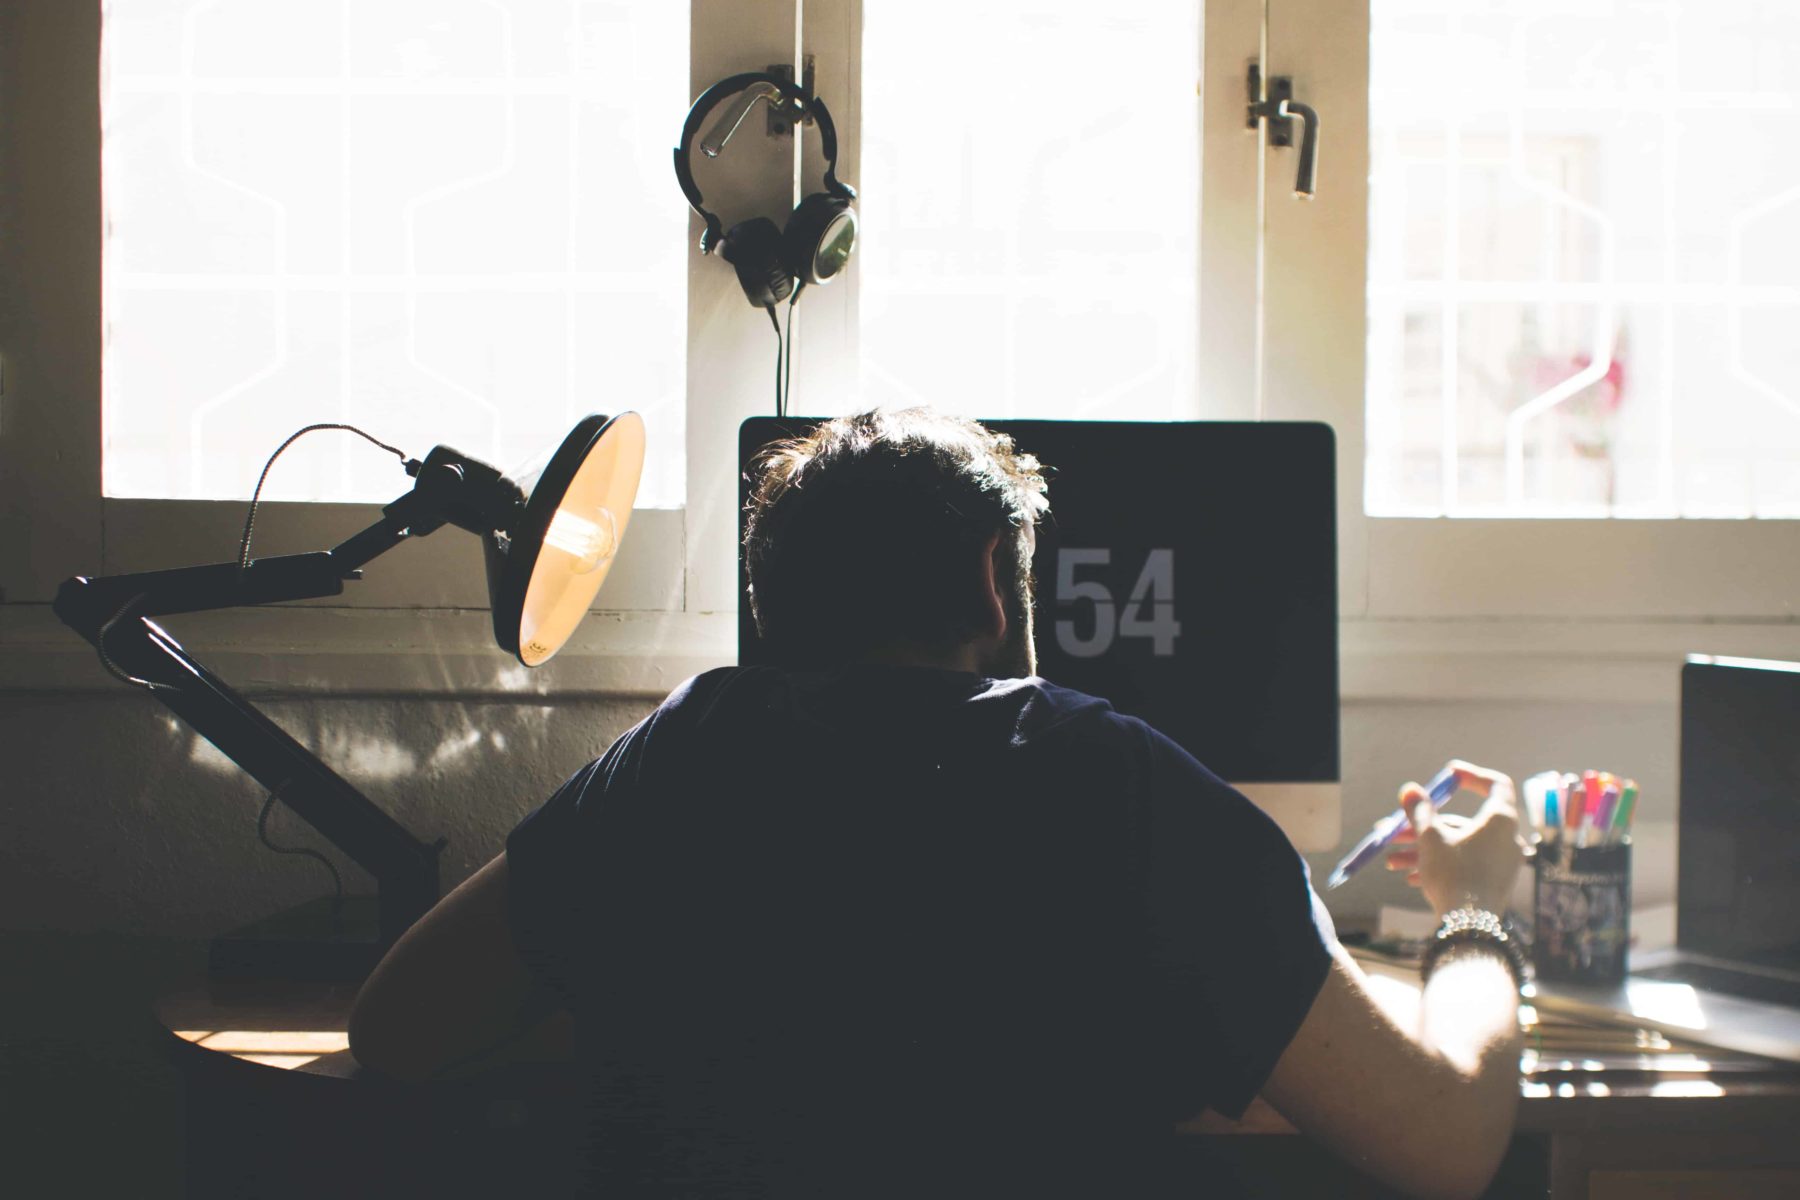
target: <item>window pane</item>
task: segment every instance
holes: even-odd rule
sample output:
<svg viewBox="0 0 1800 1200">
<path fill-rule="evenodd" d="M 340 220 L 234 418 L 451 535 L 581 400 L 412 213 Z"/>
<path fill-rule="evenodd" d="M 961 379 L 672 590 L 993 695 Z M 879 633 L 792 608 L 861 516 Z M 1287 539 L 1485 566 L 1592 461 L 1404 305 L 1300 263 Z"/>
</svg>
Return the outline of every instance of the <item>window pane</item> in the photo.
<svg viewBox="0 0 1800 1200">
<path fill-rule="evenodd" d="M 978 4 L 940 0 L 864 0 L 861 291 L 861 354 L 864 403 L 930 403 L 971 415 L 1059 418 L 1163 419 L 1194 416 L 1197 330 L 1200 6 L 1192 1 L 1078 7 L 1056 0 L 1011 0 Z"/>
<path fill-rule="evenodd" d="M 1800 517 L 1800 198 L 1800 166 L 1785 149 L 1800 140 L 1800 6 L 1784 0 L 1373 0 L 1367 510 L 1378 515 Z"/>
<path fill-rule="evenodd" d="M 639 505 L 680 505 L 684 455 L 685 209 L 671 202 L 667 158 L 671 124 L 687 106 L 687 5 L 565 0 L 110 0 L 105 13 L 104 133 L 105 249 L 104 487 L 110 497 L 247 498 L 265 458 L 296 427 L 319 421 L 350 421 L 418 456 L 440 441 L 509 468 L 557 440 L 581 414 L 635 408 L 645 416 L 651 444 Z M 353 437 L 319 433 L 295 444 L 272 473 L 264 495 L 283 499 L 390 500 L 407 486 L 393 461 Z"/>
</svg>

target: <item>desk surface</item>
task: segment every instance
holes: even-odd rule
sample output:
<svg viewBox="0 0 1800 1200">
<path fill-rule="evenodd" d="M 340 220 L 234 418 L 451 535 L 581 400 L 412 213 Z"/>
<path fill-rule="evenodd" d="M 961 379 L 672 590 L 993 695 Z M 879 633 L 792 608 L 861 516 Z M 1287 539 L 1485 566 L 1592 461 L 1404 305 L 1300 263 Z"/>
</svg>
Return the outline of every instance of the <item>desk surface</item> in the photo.
<svg viewBox="0 0 1800 1200">
<path fill-rule="evenodd" d="M 1526 1007 L 1521 1012 L 1527 1035 L 1516 1136 L 1495 1186 L 1563 1200 L 1611 1200 L 1615 1197 L 1792 1197 L 1800 1191 L 1800 1065 L 1721 1054 L 1646 1030 L 1562 1018 Z M 344 1123 L 331 1137 L 341 1159 L 360 1135 L 375 1139 L 362 1150 L 370 1197 L 416 1191 L 416 1163 L 442 1161 L 447 1181 L 485 1165 L 447 1156 L 469 1148 L 419 1135 L 412 1152 L 395 1154 L 388 1122 L 376 1122 L 363 1110 L 386 1103 L 380 1089 L 340 1091 L 360 1071 L 347 1049 L 346 1020 L 357 990 L 352 985 L 234 985 L 235 995 L 215 995 L 201 982 L 160 1002 L 157 1016 L 175 1036 L 189 1080 L 190 1195 L 229 1197 L 252 1193 L 243 1182 L 253 1176 L 268 1195 L 341 1194 L 341 1171 L 314 1180 L 306 1170 L 323 1171 L 312 1124 L 327 1109 Z M 1278 1136 L 1296 1131 L 1259 1100 L 1237 1123 L 1208 1112 L 1181 1127 L 1207 1161 L 1230 1161 L 1254 1177 L 1288 1178 L 1287 1194 L 1385 1196 L 1313 1145 Z M 510 1082 L 491 1077 L 428 1089 L 414 1099 L 425 1108 L 446 1102 L 502 1115 L 539 1110 L 550 1123 L 577 1096 L 572 1071 L 527 1069 Z M 485 1119 L 454 1109 L 421 1117 L 421 1127 L 475 1128 Z M 558 1171 L 554 1138 L 511 1161 Z M 279 1095 L 305 1120 L 272 1119 L 251 1097 Z M 301 1129 L 285 1154 L 267 1148 L 270 1130 Z M 1393 983 L 1404 987 L 1404 970 L 1365 963 Z M 383 1176 L 395 1160 L 409 1164 L 401 1175 Z"/>
<path fill-rule="evenodd" d="M 1520 1133 L 1552 1132 L 1626 1123 L 1634 1128 L 1707 1126 L 1738 1122 L 1747 1106 L 1765 1114 L 1777 1111 L 1800 1128 L 1800 1066 L 1702 1047 L 1650 1029 L 1588 1021 L 1542 1012 L 1527 1004 L 1520 1007 L 1527 1045 L 1522 1059 Z M 357 1071 L 344 1030 L 357 987 L 349 984 L 242 983 L 221 992 L 200 983 L 166 996 L 157 1007 L 158 1020 L 184 1042 L 249 1064 L 316 1075 L 351 1076 Z M 1202 1133 L 1277 1133 L 1294 1131 L 1277 1113 L 1258 1103 L 1237 1123 L 1208 1113 L 1184 1127 Z M 1364 959 L 1364 965 L 1382 986 L 1408 986 L 1406 969 Z"/>
</svg>

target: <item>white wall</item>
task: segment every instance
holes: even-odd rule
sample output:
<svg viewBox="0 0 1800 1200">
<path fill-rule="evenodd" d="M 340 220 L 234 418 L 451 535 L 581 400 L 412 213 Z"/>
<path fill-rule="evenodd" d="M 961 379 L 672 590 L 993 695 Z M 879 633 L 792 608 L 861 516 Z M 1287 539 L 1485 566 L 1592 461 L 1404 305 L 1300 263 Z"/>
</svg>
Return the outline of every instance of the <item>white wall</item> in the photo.
<svg viewBox="0 0 1800 1200">
<path fill-rule="evenodd" d="M 0 743 L 6 765 L 0 808 L 0 932 L 49 931 L 177 938 L 206 938 L 330 892 L 329 874 L 312 859 L 270 853 L 256 839 L 256 821 L 264 799 L 262 788 L 146 694 L 120 684 L 106 692 L 0 692 Z M 262 701 L 267 712 L 421 840 L 450 839 L 439 861 L 446 891 L 499 851 L 511 826 L 649 709 L 646 697 L 582 698 L 548 704 L 535 697 L 454 701 L 424 697 L 310 695 Z M 277 845 L 318 847 L 337 863 L 350 893 L 373 891 L 369 878 L 279 804 L 270 815 L 269 836 Z"/>
<path fill-rule="evenodd" d="M 177 938 L 210 936 L 325 893 L 329 880 L 315 862 L 268 853 L 255 839 L 255 820 L 263 798 L 257 786 L 147 695 L 112 681 L 75 636 L 40 629 L 36 639 L 0 637 L 0 931 L 90 931 Z M 1639 630 L 1636 651 L 1564 664 L 1552 628 L 1532 636 L 1535 656 L 1491 634 L 1487 654 L 1437 649 L 1422 631 L 1409 631 L 1411 654 L 1361 628 L 1346 631 L 1343 722 L 1344 840 L 1348 844 L 1390 807 L 1400 782 L 1428 777 L 1447 757 L 1460 756 L 1524 776 L 1541 769 L 1604 768 L 1635 776 L 1642 786 L 1635 883 L 1640 904 L 1673 899 L 1678 654 Z M 367 660 L 358 683 L 334 686 L 305 664 L 305 654 L 247 656 L 189 639 L 195 654 L 250 690 L 271 715 L 421 839 L 448 838 L 441 878 L 447 890 L 496 852 L 516 820 L 645 713 L 667 685 L 609 693 L 579 687 L 508 693 L 421 686 L 419 677 L 453 678 L 459 669 L 451 656 L 408 655 L 409 668 Z M 1373 868 L 1329 898 L 1340 923 L 1366 921 L 1380 904 L 1416 902 L 1402 881 Z M 1790 626 L 1749 632 L 1722 627 L 1697 649 L 1763 653 L 1796 635 Z M 280 844 L 323 845 L 299 819 L 277 806 L 270 834 Z M 1310 856 L 1315 879 L 1322 882 L 1337 856 Z M 350 890 L 367 890 L 367 880 L 343 865 Z M 1561 634 L 1594 642 L 1595 634 L 1572 625 Z"/>
</svg>

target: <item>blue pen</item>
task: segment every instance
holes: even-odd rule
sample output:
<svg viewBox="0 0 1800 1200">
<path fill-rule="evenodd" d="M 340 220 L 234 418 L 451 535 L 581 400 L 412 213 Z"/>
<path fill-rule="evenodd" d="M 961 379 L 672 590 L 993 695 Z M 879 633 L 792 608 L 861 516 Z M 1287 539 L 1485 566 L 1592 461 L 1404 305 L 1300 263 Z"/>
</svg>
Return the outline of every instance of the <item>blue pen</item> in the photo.
<svg viewBox="0 0 1800 1200">
<path fill-rule="evenodd" d="M 1397 808 L 1393 813 L 1376 822 L 1370 833 L 1338 864 L 1328 880 L 1328 890 L 1341 886 L 1352 875 L 1382 854 L 1385 849 L 1411 822 L 1405 808 Z M 1460 781 L 1456 768 L 1447 765 L 1432 780 L 1426 790 L 1435 808 L 1441 808 L 1458 789 Z"/>
</svg>

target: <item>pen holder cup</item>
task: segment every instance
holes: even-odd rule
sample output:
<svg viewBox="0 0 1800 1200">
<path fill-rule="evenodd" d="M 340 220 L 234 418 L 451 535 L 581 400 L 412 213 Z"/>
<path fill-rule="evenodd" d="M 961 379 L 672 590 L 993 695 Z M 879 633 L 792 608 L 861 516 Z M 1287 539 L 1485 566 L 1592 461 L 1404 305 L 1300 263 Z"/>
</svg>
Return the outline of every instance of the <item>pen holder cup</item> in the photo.
<svg viewBox="0 0 1800 1200">
<path fill-rule="evenodd" d="M 1631 866 L 1631 846 L 1629 838 L 1613 843 L 1580 848 L 1571 839 L 1539 843 L 1534 861 L 1535 921 L 1533 935 L 1533 966 L 1540 979 L 1583 984 L 1617 984 L 1625 978 L 1629 931 Z"/>
</svg>

